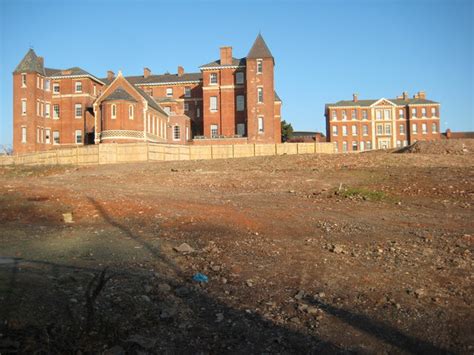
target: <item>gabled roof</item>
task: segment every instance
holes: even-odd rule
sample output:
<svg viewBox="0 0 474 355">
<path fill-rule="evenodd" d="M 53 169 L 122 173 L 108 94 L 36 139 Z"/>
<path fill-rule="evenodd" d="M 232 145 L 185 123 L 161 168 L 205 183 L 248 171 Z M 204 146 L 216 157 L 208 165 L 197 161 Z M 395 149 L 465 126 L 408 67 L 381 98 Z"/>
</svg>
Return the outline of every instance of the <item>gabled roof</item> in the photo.
<svg viewBox="0 0 474 355">
<path fill-rule="evenodd" d="M 36 72 L 42 75 L 45 75 L 45 71 L 43 65 L 36 54 L 33 49 L 30 48 L 19 64 L 18 64 L 13 73 L 30 72 Z"/>
<path fill-rule="evenodd" d="M 246 65 L 246 58 L 240 58 L 240 59 L 233 57 L 232 59 L 232 63 L 230 64 L 222 65 L 220 59 L 214 61 L 200 66 L 201 69 L 205 68 L 222 67 L 231 67 L 240 66 L 242 67 Z"/>
<path fill-rule="evenodd" d="M 185 73 L 180 76 L 176 74 L 151 75 L 146 78 L 143 76 L 127 76 L 126 79 L 134 85 L 141 84 L 157 84 L 170 83 L 193 82 L 197 82 L 202 80 L 202 73 Z M 102 81 L 107 82 L 112 80 L 106 79 L 101 79 Z"/>
<path fill-rule="evenodd" d="M 110 94 L 106 96 L 103 100 L 104 101 L 123 100 L 133 102 L 137 102 L 137 100 L 131 95 L 121 86 L 120 86 Z"/>
<path fill-rule="evenodd" d="M 247 56 L 247 58 L 257 59 L 258 58 L 273 58 L 273 57 L 269 49 L 260 33 L 259 33 L 256 39 Z"/>
<path fill-rule="evenodd" d="M 130 83 L 143 98 L 147 101 L 148 105 L 164 115 L 169 116 L 154 99 L 145 92 L 145 91 L 138 87 Z M 128 81 L 126 78 L 124 79 Z"/>
</svg>

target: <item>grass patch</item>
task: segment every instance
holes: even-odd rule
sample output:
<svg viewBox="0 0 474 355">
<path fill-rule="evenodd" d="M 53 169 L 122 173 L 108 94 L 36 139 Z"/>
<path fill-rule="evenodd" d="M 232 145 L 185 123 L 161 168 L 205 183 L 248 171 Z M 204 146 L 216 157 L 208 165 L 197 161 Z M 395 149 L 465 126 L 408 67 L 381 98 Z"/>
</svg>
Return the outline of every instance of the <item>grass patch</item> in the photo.
<svg viewBox="0 0 474 355">
<path fill-rule="evenodd" d="M 380 201 L 384 200 L 388 197 L 384 192 L 380 191 L 371 190 L 363 188 L 351 187 L 343 187 L 336 190 L 335 194 L 342 197 L 352 199 L 359 199 L 371 201 Z"/>
</svg>

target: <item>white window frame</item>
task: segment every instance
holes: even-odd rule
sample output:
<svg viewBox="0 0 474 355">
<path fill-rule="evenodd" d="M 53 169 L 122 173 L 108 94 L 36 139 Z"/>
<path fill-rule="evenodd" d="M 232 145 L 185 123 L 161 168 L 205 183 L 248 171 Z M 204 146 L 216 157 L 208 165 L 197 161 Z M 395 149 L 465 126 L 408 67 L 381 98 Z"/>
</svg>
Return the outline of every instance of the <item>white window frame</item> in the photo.
<svg viewBox="0 0 474 355">
<path fill-rule="evenodd" d="M 368 132 L 369 128 L 368 130 L 368 125 L 366 124 L 365 123 L 362 127 L 363 136 L 368 136 Z"/>
<path fill-rule="evenodd" d="M 265 125 L 264 118 L 263 116 L 259 116 L 258 119 L 258 133 L 260 134 L 264 133 Z"/>
<path fill-rule="evenodd" d="M 348 145 L 347 141 L 343 141 L 342 144 L 343 148 L 343 152 L 347 152 L 348 150 Z"/>
<path fill-rule="evenodd" d="M 392 135 L 391 128 L 391 124 L 385 124 L 385 135 Z"/>
<path fill-rule="evenodd" d="M 257 68 L 256 70 L 257 74 L 262 74 L 263 72 L 263 60 L 261 59 L 257 59 Z"/>
<path fill-rule="evenodd" d="M 412 117 L 416 118 L 417 116 L 417 110 L 416 108 L 412 108 L 411 113 L 411 117 Z"/>
<path fill-rule="evenodd" d="M 51 89 L 51 83 L 50 79 L 46 79 L 45 82 L 45 89 L 46 91 L 50 91 Z"/>
<path fill-rule="evenodd" d="M 422 134 L 426 135 L 428 132 L 427 128 L 427 124 L 426 123 L 422 123 Z"/>
<path fill-rule="evenodd" d="M 21 132 L 22 136 L 21 141 L 23 143 L 27 143 L 27 128 L 26 126 L 22 126 L 21 128 Z"/>
<path fill-rule="evenodd" d="M 93 95 L 96 96 L 97 94 L 97 87 L 94 83 L 93 88 Z"/>
<path fill-rule="evenodd" d="M 212 112 L 216 112 L 218 111 L 218 107 L 217 96 L 210 96 L 210 111 Z"/>
<path fill-rule="evenodd" d="M 244 95 L 237 95 L 236 98 L 236 111 L 241 112 L 245 110 L 245 99 Z"/>
<path fill-rule="evenodd" d="M 74 115 L 76 119 L 78 119 L 82 118 L 83 113 L 82 104 L 79 103 L 79 104 L 76 103 L 74 107 Z M 78 115 L 78 107 L 80 111 L 80 115 Z"/>
<path fill-rule="evenodd" d="M 338 126 L 334 126 L 336 125 L 332 126 L 332 135 L 334 136 L 338 136 Z"/>
<path fill-rule="evenodd" d="M 166 90 L 166 97 L 173 97 L 173 88 L 171 87 L 167 87 Z"/>
<path fill-rule="evenodd" d="M 209 78 L 209 85 L 218 85 L 218 74 L 216 73 L 210 73 Z"/>
<path fill-rule="evenodd" d="M 116 104 L 111 104 L 111 119 L 116 119 L 117 109 Z"/>
<path fill-rule="evenodd" d="M 385 109 L 383 115 L 384 116 L 384 120 L 391 120 L 391 110 L 389 109 Z"/>
<path fill-rule="evenodd" d="M 82 93 L 82 81 L 75 81 L 75 93 Z M 80 89 L 78 89 L 78 86 L 80 86 Z"/>
<path fill-rule="evenodd" d="M 422 115 L 422 117 L 426 117 L 427 112 L 426 107 L 422 107 L 421 111 Z"/>
<path fill-rule="evenodd" d="M 368 115 L 367 110 L 362 110 L 362 118 L 363 120 L 367 120 L 368 119 Z"/>
<path fill-rule="evenodd" d="M 332 110 L 332 120 L 335 121 L 337 120 L 337 112 L 336 110 Z"/>
<path fill-rule="evenodd" d="M 46 128 L 45 131 L 45 143 L 47 144 L 51 144 L 51 130 L 50 128 Z"/>
<path fill-rule="evenodd" d="M 190 98 L 192 94 L 191 87 L 187 86 L 184 89 L 184 97 Z"/>
<path fill-rule="evenodd" d="M 418 124 L 414 123 L 412 125 L 412 132 L 413 134 L 417 134 L 418 132 L 417 133 L 418 128 L 417 130 L 417 125 Z"/>
<path fill-rule="evenodd" d="M 133 105 L 129 105 L 128 110 L 129 119 L 132 120 L 134 119 L 134 107 Z"/>
<path fill-rule="evenodd" d="M 432 133 L 438 133 L 438 129 L 437 129 L 438 127 L 436 126 L 438 126 L 434 121 L 431 126 L 432 130 Z"/>
<path fill-rule="evenodd" d="M 60 143 L 60 132 L 56 130 L 57 131 L 53 131 L 53 145 L 59 145 Z M 56 141 L 57 138 L 57 143 Z"/>
<path fill-rule="evenodd" d="M 399 134 L 401 135 L 405 135 L 405 126 L 404 124 L 400 124 L 399 127 Z"/>
<path fill-rule="evenodd" d="M 215 138 L 218 137 L 219 133 L 218 126 L 217 124 L 211 124 L 210 127 L 210 132 L 211 138 Z M 212 133 L 215 132 L 215 134 Z"/>
<path fill-rule="evenodd" d="M 351 130 L 352 136 L 357 136 L 358 134 L 357 129 L 357 125 L 352 125 Z"/>
<path fill-rule="evenodd" d="M 184 110 L 185 112 L 189 111 L 189 103 L 188 102 L 184 102 Z"/>
<path fill-rule="evenodd" d="M 236 84 L 244 84 L 244 72 L 242 71 L 237 71 L 236 74 Z"/>
<path fill-rule="evenodd" d="M 264 103 L 264 100 L 263 87 L 257 87 L 257 103 L 261 104 Z"/>
<path fill-rule="evenodd" d="M 186 126 L 186 130 L 185 128 L 186 132 L 186 141 L 190 140 L 189 139 L 189 127 Z"/>
<path fill-rule="evenodd" d="M 41 76 L 40 83 L 40 89 L 44 90 L 44 80 Z"/>
<path fill-rule="evenodd" d="M 59 119 L 60 117 L 60 105 L 58 104 L 54 104 L 53 107 L 53 119 Z M 57 110 L 55 109 L 56 107 L 57 109 Z"/>
<path fill-rule="evenodd" d="M 26 116 L 27 114 L 27 99 L 21 99 L 21 106 L 22 116 Z"/>
<path fill-rule="evenodd" d="M 60 84 L 56 82 L 57 83 L 53 83 L 53 95 L 58 94 L 60 94 Z"/>
<path fill-rule="evenodd" d="M 182 128 L 178 125 L 174 125 L 173 128 L 173 141 L 178 141 L 181 139 L 181 135 L 180 128 Z"/>
<path fill-rule="evenodd" d="M 46 103 L 45 106 L 45 116 L 46 118 L 50 118 L 51 116 L 51 107 L 50 103 Z"/>
<path fill-rule="evenodd" d="M 348 126 L 344 125 L 342 127 L 342 136 L 347 136 L 347 127 Z"/>
<path fill-rule="evenodd" d="M 346 110 L 342 110 L 342 120 L 345 120 L 343 121 L 347 120 L 347 114 Z"/>
<path fill-rule="evenodd" d="M 432 117 L 436 117 L 437 116 L 436 111 L 436 107 L 431 107 L 431 115 Z"/>
<path fill-rule="evenodd" d="M 351 118 L 352 120 L 356 120 L 357 118 L 356 110 L 354 108 L 351 112 Z"/>
<path fill-rule="evenodd" d="M 75 135 L 74 133 L 75 141 L 74 139 L 75 144 L 82 144 L 82 130 L 75 130 Z M 81 141 L 79 142 L 77 141 L 78 139 L 79 136 L 81 138 Z M 79 131 L 79 135 L 78 134 Z"/>
<path fill-rule="evenodd" d="M 384 135 L 383 134 L 383 128 L 384 130 L 383 124 L 378 124 L 376 127 L 377 131 L 376 132 L 378 136 Z"/>
<path fill-rule="evenodd" d="M 25 73 L 21 73 L 21 86 L 22 88 L 26 88 L 27 86 L 27 74 Z"/>
</svg>

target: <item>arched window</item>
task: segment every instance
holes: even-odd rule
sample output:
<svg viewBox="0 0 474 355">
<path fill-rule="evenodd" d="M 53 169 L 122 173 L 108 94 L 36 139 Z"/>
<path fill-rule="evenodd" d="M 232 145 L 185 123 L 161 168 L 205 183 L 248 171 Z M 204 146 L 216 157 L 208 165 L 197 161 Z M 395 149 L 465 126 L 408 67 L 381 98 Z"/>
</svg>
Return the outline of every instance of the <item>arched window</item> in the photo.
<svg viewBox="0 0 474 355">
<path fill-rule="evenodd" d="M 129 105 L 129 119 L 133 120 L 134 118 L 134 109 L 133 105 Z"/>
<path fill-rule="evenodd" d="M 114 119 L 116 118 L 116 106 L 117 105 L 113 104 L 111 106 L 111 118 Z"/>
</svg>

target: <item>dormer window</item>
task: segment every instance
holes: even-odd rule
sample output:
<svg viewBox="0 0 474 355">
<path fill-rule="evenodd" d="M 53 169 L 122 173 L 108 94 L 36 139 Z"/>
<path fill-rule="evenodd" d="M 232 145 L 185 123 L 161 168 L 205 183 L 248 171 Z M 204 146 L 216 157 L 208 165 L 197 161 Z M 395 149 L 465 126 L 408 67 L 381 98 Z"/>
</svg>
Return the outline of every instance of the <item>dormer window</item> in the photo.
<svg viewBox="0 0 474 355">
<path fill-rule="evenodd" d="M 132 120 L 134 119 L 134 109 L 133 105 L 129 105 L 129 119 Z"/>
<path fill-rule="evenodd" d="M 210 73 L 210 85 L 217 85 L 218 81 L 217 80 L 217 73 Z"/>
<path fill-rule="evenodd" d="M 26 73 L 22 73 L 21 75 L 21 79 L 22 87 L 26 87 L 27 85 L 27 77 Z"/>
<path fill-rule="evenodd" d="M 257 74 L 262 74 L 263 72 L 263 60 L 261 59 L 257 59 Z"/>
<path fill-rule="evenodd" d="M 81 93 L 82 91 L 82 82 L 80 81 L 76 82 L 75 83 L 75 92 L 77 93 Z"/>
</svg>

